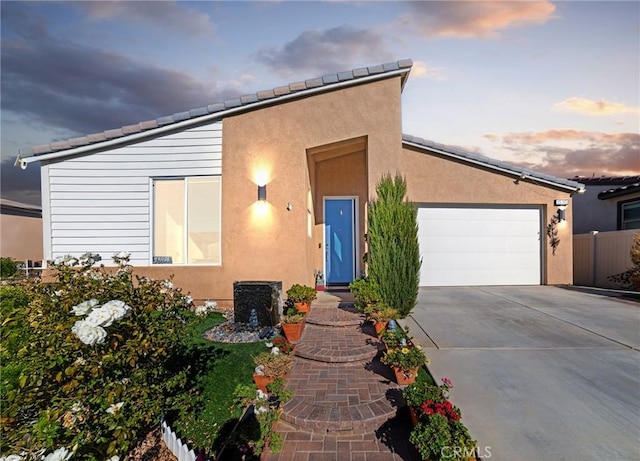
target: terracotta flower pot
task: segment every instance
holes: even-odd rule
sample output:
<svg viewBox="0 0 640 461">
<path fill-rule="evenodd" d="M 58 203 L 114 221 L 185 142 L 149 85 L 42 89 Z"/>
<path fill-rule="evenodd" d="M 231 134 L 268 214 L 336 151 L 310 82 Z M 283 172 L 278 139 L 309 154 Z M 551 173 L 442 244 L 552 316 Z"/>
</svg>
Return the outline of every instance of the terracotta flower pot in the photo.
<svg viewBox="0 0 640 461">
<path fill-rule="evenodd" d="M 265 393 L 269 392 L 268 391 L 266 386 L 274 381 L 275 381 L 275 377 L 270 377 L 263 375 L 253 374 L 253 379 L 256 385 L 259 389 Z"/>
<path fill-rule="evenodd" d="M 409 413 L 411 422 L 413 427 L 417 426 L 418 422 L 416 411 L 413 406 L 408 406 Z"/>
<path fill-rule="evenodd" d="M 377 335 L 379 336 L 381 333 L 386 327 L 388 323 L 387 321 L 377 321 L 375 322 L 374 323 L 374 327 Z"/>
<path fill-rule="evenodd" d="M 306 302 L 295 302 L 294 304 L 296 308 L 299 312 L 305 313 L 309 312 L 310 308 L 310 303 Z"/>
<path fill-rule="evenodd" d="M 282 328 L 286 337 L 288 341 L 292 343 L 296 343 L 300 338 L 303 329 L 304 323 L 300 323 L 296 324 L 292 323 L 291 324 L 283 323 Z"/>
<path fill-rule="evenodd" d="M 398 385 L 408 385 L 414 382 L 416 378 L 418 371 L 420 367 L 416 367 L 410 370 L 403 370 L 399 368 L 393 367 L 394 373 L 395 373 L 396 381 Z"/>
</svg>

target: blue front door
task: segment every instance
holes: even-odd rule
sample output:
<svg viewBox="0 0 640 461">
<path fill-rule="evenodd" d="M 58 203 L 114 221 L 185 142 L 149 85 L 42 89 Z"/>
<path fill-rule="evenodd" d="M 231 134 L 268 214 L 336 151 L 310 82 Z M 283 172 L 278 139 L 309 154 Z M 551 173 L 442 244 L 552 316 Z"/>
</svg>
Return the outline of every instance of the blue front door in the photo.
<svg viewBox="0 0 640 461">
<path fill-rule="evenodd" d="M 325 260 L 326 282 L 330 284 L 347 284 L 353 281 L 355 276 L 355 199 L 331 199 L 327 198 L 324 203 L 325 207 Z"/>
</svg>

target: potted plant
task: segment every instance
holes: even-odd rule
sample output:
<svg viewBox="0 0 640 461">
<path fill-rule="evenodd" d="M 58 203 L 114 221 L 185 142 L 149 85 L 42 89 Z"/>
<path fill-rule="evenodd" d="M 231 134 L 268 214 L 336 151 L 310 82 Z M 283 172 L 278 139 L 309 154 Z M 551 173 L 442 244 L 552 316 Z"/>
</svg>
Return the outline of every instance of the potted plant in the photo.
<svg viewBox="0 0 640 461">
<path fill-rule="evenodd" d="M 282 328 L 286 337 L 290 342 L 295 343 L 299 340 L 304 326 L 305 315 L 299 311 L 295 306 L 289 306 L 282 318 Z"/>
<path fill-rule="evenodd" d="M 370 307 L 381 301 L 381 299 L 377 284 L 370 279 L 365 277 L 359 277 L 349 284 L 349 288 L 355 299 L 354 306 L 363 312 L 368 307 Z"/>
<path fill-rule="evenodd" d="M 410 384 L 415 381 L 419 369 L 425 362 L 429 363 L 421 347 L 417 345 L 410 344 L 405 347 L 399 347 L 390 349 L 385 352 L 381 358 L 381 362 L 392 367 L 396 377 L 396 382 L 400 385 L 405 385 Z"/>
<path fill-rule="evenodd" d="M 380 335 L 382 331 L 386 326 L 389 320 L 396 319 L 398 318 L 398 310 L 383 303 L 378 303 L 376 304 L 365 307 L 364 312 L 366 317 L 374 323 L 376 334 Z"/>
<path fill-rule="evenodd" d="M 294 349 L 294 345 L 289 342 L 285 336 L 280 336 L 274 339 L 272 343 L 268 343 L 270 348 L 274 346 L 278 348 L 280 352 L 285 354 L 289 354 L 293 353 Z"/>
<path fill-rule="evenodd" d="M 425 381 L 416 381 L 403 389 L 402 393 L 408 407 L 414 428 L 417 424 L 417 414 L 420 410 L 421 405 L 427 401 L 444 402 L 449 396 L 449 390 L 454 386 L 449 378 L 442 378 L 443 383 L 441 386 L 433 385 Z"/>
<path fill-rule="evenodd" d="M 443 378 L 443 385 L 436 386 L 421 382 L 415 382 L 403 389 L 403 395 L 411 412 L 415 416 L 413 422 L 414 426 L 409 437 L 410 442 L 414 444 L 423 459 L 431 461 L 442 461 L 446 460 L 463 461 L 475 460 L 476 441 L 472 439 L 467 428 L 461 421 L 461 411 L 448 400 L 449 391 L 453 386 L 449 378 Z M 455 451 L 451 447 L 456 447 Z"/>
<path fill-rule="evenodd" d="M 276 378 L 274 382 L 269 385 L 269 393 L 246 386 L 240 386 L 236 389 L 234 406 L 244 408 L 244 413 L 227 442 L 218 453 L 218 459 L 261 459 L 270 452 L 277 453 L 281 450 L 283 443 L 282 436 L 276 432 L 276 426 L 282 411 L 281 406 L 293 397 L 292 391 L 286 388 L 286 384 L 283 378 Z M 220 456 L 225 452 L 225 457 Z"/>
<path fill-rule="evenodd" d="M 263 352 L 253 357 L 254 362 L 256 366 L 253 378 L 259 389 L 266 393 L 268 384 L 273 382 L 276 378 L 285 376 L 290 371 L 292 364 L 292 357 L 288 354 L 281 353 L 276 346 L 269 352 Z"/>
<path fill-rule="evenodd" d="M 409 334 L 409 326 L 402 327 L 398 326 L 395 322 L 389 321 L 384 329 L 380 332 L 380 338 L 384 344 L 387 350 L 393 348 L 406 346 L 411 343 L 412 338 Z"/>
<path fill-rule="evenodd" d="M 293 284 L 287 292 L 288 299 L 292 301 L 300 312 L 308 312 L 310 307 L 311 302 L 317 298 L 317 294 L 316 290 L 312 287 L 304 285 L 298 284 Z"/>
</svg>

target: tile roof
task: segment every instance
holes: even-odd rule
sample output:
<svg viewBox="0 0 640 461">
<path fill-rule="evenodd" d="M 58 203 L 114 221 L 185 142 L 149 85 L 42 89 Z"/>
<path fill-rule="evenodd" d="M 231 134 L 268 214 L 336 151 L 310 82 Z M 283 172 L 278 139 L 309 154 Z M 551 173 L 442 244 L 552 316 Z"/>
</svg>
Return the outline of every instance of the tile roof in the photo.
<svg viewBox="0 0 640 461">
<path fill-rule="evenodd" d="M 632 184 L 640 182 L 640 175 L 635 176 L 622 176 L 608 177 L 604 176 L 600 177 L 593 177 L 575 176 L 572 180 L 579 182 L 586 185 L 595 186 L 620 186 Z"/>
<path fill-rule="evenodd" d="M 269 90 L 265 90 L 201 107 L 128 126 L 103 132 L 32 147 L 30 153 L 35 156 L 86 146 L 135 134 L 161 127 L 193 119 L 195 124 L 200 117 L 215 115 L 219 113 L 221 118 L 228 109 L 243 108 L 250 111 L 256 104 L 268 102 L 276 103 L 281 99 L 312 90 L 324 89 L 329 90 L 334 86 L 339 86 L 352 83 L 357 84 L 359 80 L 378 77 L 383 79 L 386 74 L 394 74 L 404 70 L 403 85 L 413 64 L 411 58 L 385 64 L 368 67 L 358 68 L 345 72 L 341 72 L 307 80 L 296 82 Z"/>
<path fill-rule="evenodd" d="M 403 143 L 417 147 L 435 151 L 446 156 L 485 167 L 509 173 L 519 177 L 542 182 L 553 185 L 578 191 L 584 191 L 584 185 L 578 182 L 545 174 L 526 168 L 481 155 L 464 151 L 458 148 L 426 140 L 422 138 L 409 135 L 403 134 Z"/>
<path fill-rule="evenodd" d="M 633 193 L 640 192 L 640 181 L 635 183 L 626 185 L 621 187 L 609 189 L 605 191 L 600 192 L 597 196 L 599 200 L 606 200 L 611 198 L 618 197 L 631 194 Z"/>
</svg>

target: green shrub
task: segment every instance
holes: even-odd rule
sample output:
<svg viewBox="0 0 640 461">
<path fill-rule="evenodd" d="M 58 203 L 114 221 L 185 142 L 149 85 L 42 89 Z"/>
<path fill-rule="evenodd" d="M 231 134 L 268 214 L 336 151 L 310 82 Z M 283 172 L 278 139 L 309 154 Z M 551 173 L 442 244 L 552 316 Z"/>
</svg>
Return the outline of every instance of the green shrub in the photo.
<svg viewBox="0 0 640 461">
<path fill-rule="evenodd" d="M 368 267 L 368 277 L 378 288 L 381 301 L 397 309 L 402 319 L 410 313 L 416 302 L 419 284 L 419 275 L 421 263 L 417 233 L 417 209 L 415 205 L 405 200 L 406 192 L 406 182 L 399 174 L 394 177 L 386 174 L 377 185 L 377 199 L 370 202 L 368 217 L 368 240 L 369 244 Z"/>
<path fill-rule="evenodd" d="M 0 329 L 0 389 L 1 415 L 6 417 L 6 407 L 5 403 L 8 395 L 15 392 L 19 387 L 19 379 L 24 367 L 16 358 L 21 349 L 28 346 L 28 338 L 23 335 L 21 329 L 15 327 L 25 322 L 25 308 L 29 302 L 29 296 L 24 286 L 14 285 L 0 286 L 0 322 L 4 325 Z"/>
<path fill-rule="evenodd" d="M 127 254 L 121 253 L 114 257 L 120 268 L 113 275 L 102 268 L 91 268 L 100 256 L 87 254 L 79 258 L 71 257 L 60 258 L 54 262 L 55 283 L 25 282 L 24 289 L 30 298 L 26 307 L 23 296 L 16 293 L 11 307 L 2 300 L 3 329 L 2 370 L 9 372 L 13 385 L 2 393 L 2 455 L 24 453 L 33 458 L 60 448 L 74 452 L 73 459 L 102 460 L 116 455 L 124 456 L 150 427 L 157 424 L 162 414 L 179 403 L 178 397 L 188 384 L 189 361 L 184 360 L 185 347 L 182 341 L 194 314 L 188 310 L 192 300 L 173 287 L 172 281 L 133 277 Z M 5 337 L 21 338 L 10 342 L 5 350 Z"/>
<path fill-rule="evenodd" d="M 12 277 L 17 273 L 18 269 L 17 263 L 11 258 L 7 257 L 0 257 L 0 278 L 8 278 Z"/>
<path fill-rule="evenodd" d="M 309 286 L 298 284 L 294 284 L 286 292 L 289 300 L 294 301 L 292 302 L 310 303 L 317 298 L 317 293 L 315 288 Z"/>
<path fill-rule="evenodd" d="M 349 284 L 350 290 L 354 297 L 355 301 L 354 305 L 357 308 L 364 311 L 364 309 L 381 301 L 380 294 L 376 283 L 369 278 L 363 277 L 359 277 Z"/>
</svg>

